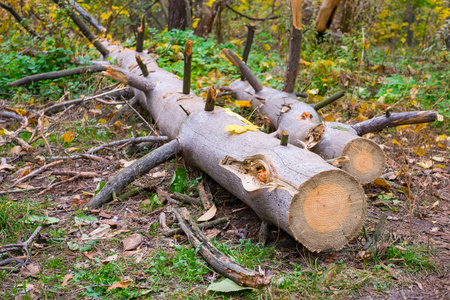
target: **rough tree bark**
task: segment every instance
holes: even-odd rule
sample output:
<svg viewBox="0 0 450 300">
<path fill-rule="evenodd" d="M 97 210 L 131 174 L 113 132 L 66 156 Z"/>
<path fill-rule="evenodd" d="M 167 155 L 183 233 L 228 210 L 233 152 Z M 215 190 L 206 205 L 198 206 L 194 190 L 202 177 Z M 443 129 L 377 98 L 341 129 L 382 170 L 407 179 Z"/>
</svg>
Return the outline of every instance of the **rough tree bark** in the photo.
<svg viewBox="0 0 450 300">
<path fill-rule="evenodd" d="M 177 29 L 181 30 L 185 30 L 188 26 L 188 22 L 187 9 L 185 4 L 185 0 L 169 0 L 168 17 L 168 30 Z"/>
</svg>

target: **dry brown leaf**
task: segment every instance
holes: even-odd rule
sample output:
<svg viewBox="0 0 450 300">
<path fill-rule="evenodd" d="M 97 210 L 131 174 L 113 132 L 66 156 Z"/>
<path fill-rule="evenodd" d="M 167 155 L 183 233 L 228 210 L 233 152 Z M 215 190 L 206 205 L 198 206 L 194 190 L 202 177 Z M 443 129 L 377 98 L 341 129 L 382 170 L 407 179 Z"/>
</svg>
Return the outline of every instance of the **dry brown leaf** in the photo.
<svg viewBox="0 0 450 300">
<path fill-rule="evenodd" d="M 9 153 L 12 154 L 18 154 L 16 155 L 20 154 L 20 153 L 22 149 L 20 146 L 14 146 L 14 147 L 10 149 Z"/>
<path fill-rule="evenodd" d="M 390 187 L 390 184 L 385 180 L 381 178 L 377 178 L 374 180 L 374 184 L 375 184 L 381 187 Z"/>
<path fill-rule="evenodd" d="M 112 285 L 108 287 L 107 291 L 109 291 L 116 288 L 127 288 L 129 284 L 134 280 L 130 279 L 129 280 L 118 282 L 113 283 Z"/>
<path fill-rule="evenodd" d="M 107 213 L 103 211 L 102 210 L 99 214 L 99 216 L 100 216 L 106 219 L 110 219 L 114 216 L 111 214 Z"/>
<path fill-rule="evenodd" d="M 217 209 L 215 205 L 213 203 L 213 205 L 206 213 L 199 217 L 197 221 L 199 222 L 203 222 L 211 220 L 216 215 Z"/>
<path fill-rule="evenodd" d="M 81 253 L 89 259 L 91 260 L 95 259 L 93 257 L 93 251 L 89 251 L 91 252 L 83 252 Z"/>
<path fill-rule="evenodd" d="M 16 175 L 16 179 L 19 179 L 25 176 L 30 173 L 31 167 L 32 166 L 27 166 L 17 171 Z"/>
<path fill-rule="evenodd" d="M 26 278 L 30 277 L 37 278 L 40 271 L 40 267 L 36 264 L 32 263 L 31 264 L 23 266 L 22 267 L 19 273 L 22 276 L 20 277 Z"/>
<path fill-rule="evenodd" d="M 15 167 L 9 164 L 1 164 L 0 167 L 0 171 L 3 170 L 14 170 L 15 168 Z"/>
<path fill-rule="evenodd" d="M 73 275 L 75 274 L 68 274 L 64 276 L 63 281 L 61 285 L 62 286 L 66 286 L 68 285 L 68 281 L 75 276 Z"/>
<path fill-rule="evenodd" d="M 99 260 L 104 264 L 106 264 L 112 261 L 116 261 L 118 257 L 117 253 L 116 255 L 115 253 L 114 255 L 106 257 L 105 259 Z"/>
<path fill-rule="evenodd" d="M 136 233 L 130 236 L 129 236 L 122 240 L 123 245 L 124 249 L 123 249 L 124 251 L 133 250 L 137 248 L 140 244 L 142 241 L 142 236 L 139 234 Z"/>
<path fill-rule="evenodd" d="M 63 137 L 63 141 L 67 143 L 71 142 L 75 139 L 76 135 L 75 131 L 72 129 L 64 133 Z"/>
</svg>

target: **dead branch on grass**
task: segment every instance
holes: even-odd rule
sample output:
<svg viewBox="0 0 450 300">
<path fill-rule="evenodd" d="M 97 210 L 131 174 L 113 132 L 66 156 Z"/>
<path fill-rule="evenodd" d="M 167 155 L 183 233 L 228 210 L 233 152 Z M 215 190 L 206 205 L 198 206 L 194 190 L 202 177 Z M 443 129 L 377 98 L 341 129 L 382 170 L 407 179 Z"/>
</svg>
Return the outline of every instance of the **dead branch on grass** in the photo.
<svg viewBox="0 0 450 300">
<path fill-rule="evenodd" d="M 268 285 L 270 283 L 270 279 L 266 277 L 265 273 L 261 270 L 257 272 L 242 266 L 233 261 L 221 252 L 210 242 L 190 219 L 190 215 L 186 208 L 173 208 L 172 211 L 175 215 L 182 229 L 187 236 L 189 241 L 198 252 L 213 268 L 217 272 L 225 277 L 230 279 L 242 286 L 254 287 L 257 288 Z"/>
<path fill-rule="evenodd" d="M 12 186 L 14 186 L 20 183 L 30 179 L 34 177 L 51 167 L 63 162 L 63 160 L 59 160 L 48 164 L 46 164 L 38 169 L 21 178 L 17 179 L 13 184 Z"/>
<path fill-rule="evenodd" d="M 132 138 L 126 139 L 103 144 L 90 150 L 85 153 L 87 154 L 91 154 L 99 151 L 108 147 L 121 146 L 119 145 L 130 144 L 136 144 L 144 142 L 151 142 L 155 143 L 161 141 L 167 141 L 169 137 L 163 136 L 156 136 L 158 137 L 152 136 L 144 136 L 146 137 L 142 137 Z"/>
<path fill-rule="evenodd" d="M 26 256 L 26 257 L 25 261 L 19 263 L 15 268 L 20 267 L 27 264 L 29 260 L 30 256 L 29 253 L 28 248 L 31 243 L 35 238 L 42 228 L 42 226 L 38 226 L 31 236 L 24 242 L 23 243 L 11 244 L 0 246 L 0 253 L 8 252 L 12 251 L 21 250 Z M 13 261 L 17 261 L 15 260 L 11 260 L 5 259 L 7 260 L 0 261 L 0 266 L 6 264 L 3 262 L 8 261 L 8 264 Z"/>
</svg>

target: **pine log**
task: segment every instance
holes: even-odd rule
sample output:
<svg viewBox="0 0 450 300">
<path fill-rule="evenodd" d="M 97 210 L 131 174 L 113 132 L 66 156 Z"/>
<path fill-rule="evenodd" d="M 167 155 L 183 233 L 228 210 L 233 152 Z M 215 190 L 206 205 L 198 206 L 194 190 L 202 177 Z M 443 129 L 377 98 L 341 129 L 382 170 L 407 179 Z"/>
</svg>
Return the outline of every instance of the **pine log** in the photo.
<svg viewBox="0 0 450 300">
<path fill-rule="evenodd" d="M 283 131 L 287 132 L 289 136 L 289 143 L 303 148 L 306 147 L 305 142 L 312 134 L 308 135 L 308 130 L 315 128 L 318 124 L 322 124 L 322 121 L 319 115 L 313 107 L 303 102 L 298 101 L 294 94 L 289 94 L 265 87 L 260 92 L 256 93 L 252 87 L 246 82 L 240 81 L 235 81 L 230 86 L 236 99 L 251 101 L 253 108 L 258 109 L 261 113 L 269 118 L 272 126 L 277 131 L 277 136 L 281 137 Z M 379 177 L 384 172 L 386 161 L 385 154 L 377 144 L 368 139 L 360 137 L 354 129 L 344 123 L 324 122 L 323 127 L 319 132 L 312 132 L 318 136 L 315 144 L 309 149 L 326 159 L 331 159 L 342 156 L 349 156 L 349 162 L 343 165 L 342 169 L 350 173 L 361 183 L 368 183 Z M 264 99 L 262 102 L 258 99 Z"/>
<path fill-rule="evenodd" d="M 221 185 L 248 205 L 265 221 L 283 229 L 312 251 L 322 251 L 328 249 L 340 249 L 359 233 L 365 218 L 366 202 L 362 188 L 351 175 L 328 164 L 318 155 L 291 145 L 282 146 L 276 138 L 259 131 L 247 131 L 241 134 L 231 134 L 225 130 L 229 125 L 246 126 L 242 118 L 216 106 L 213 111 L 204 111 L 205 101 L 193 94 L 187 95 L 182 94 L 182 82 L 173 74 L 159 68 L 151 56 L 141 53 L 149 70 L 153 71 L 145 78 L 154 88 L 146 94 L 136 89 L 132 88 L 141 106 L 148 110 L 158 124 L 162 134 L 180 141 L 183 157 L 187 163 L 205 172 Z M 135 69 L 135 51 L 123 49 L 105 42 L 111 57 L 115 58 L 121 68 L 127 70 Z M 190 112 L 189 116 L 181 109 L 180 105 Z"/>
</svg>

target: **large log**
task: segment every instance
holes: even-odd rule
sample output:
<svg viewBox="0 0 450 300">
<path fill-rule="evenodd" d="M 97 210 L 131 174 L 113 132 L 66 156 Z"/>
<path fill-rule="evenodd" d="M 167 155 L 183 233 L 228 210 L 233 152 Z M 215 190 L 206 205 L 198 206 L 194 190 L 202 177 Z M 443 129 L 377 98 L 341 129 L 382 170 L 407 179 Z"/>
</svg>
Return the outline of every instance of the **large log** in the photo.
<svg viewBox="0 0 450 300">
<path fill-rule="evenodd" d="M 307 147 L 312 151 L 327 159 L 332 159 L 341 156 L 348 156 L 349 162 L 343 165 L 342 169 L 350 173 L 361 183 L 367 183 L 371 182 L 382 174 L 385 168 L 386 160 L 385 155 L 380 146 L 368 139 L 359 136 L 352 127 L 342 123 L 328 122 L 323 122 L 314 108 L 306 103 L 298 101 L 295 95 L 278 91 L 274 89 L 265 87 L 256 93 L 254 89 L 246 81 L 235 81 L 230 86 L 236 99 L 251 101 L 253 108 L 258 110 L 269 119 L 278 137 L 285 130 L 289 135 L 289 143 L 303 148 Z M 312 142 L 305 144 L 305 140 Z"/>
<path fill-rule="evenodd" d="M 141 106 L 148 110 L 158 123 L 161 134 L 180 141 L 183 157 L 187 163 L 204 171 L 221 185 L 252 208 L 264 221 L 280 227 L 312 251 L 322 251 L 328 249 L 339 249 L 358 234 L 365 220 L 366 202 L 362 188 L 351 175 L 330 165 L 317 155 L 306 150 L 291 145 L 281 146 L 279 140 L 259 131 L 247 131 L 241 134 L 232 134 L 226 130 L 229 125 L 248 126 L 247 122 L 240 117 L 218 106 L 212 111 L 204 111 L 205 102 L 200 98 L 192 94 L 186 95 L 182 94 L 182 81 L 172 74 L 159 68 L 151 57 L 142 53 L 141 56 L 151 73 L 143 79 L 148 81 L 154 88 L 146 93 L 133 89 Z M 135 52 L 103 42 L 122 69 L 139 72 L 135 65 Z M 180 106 L 191 113 L 186 114 Z"/>
</svg>

